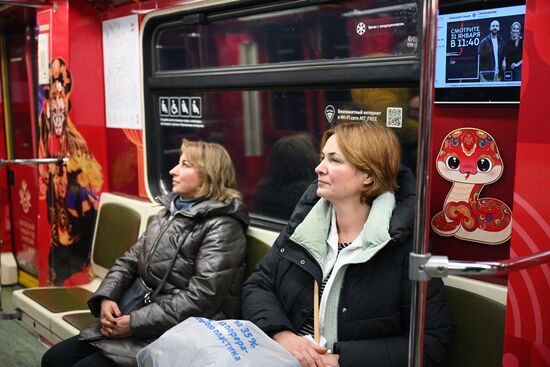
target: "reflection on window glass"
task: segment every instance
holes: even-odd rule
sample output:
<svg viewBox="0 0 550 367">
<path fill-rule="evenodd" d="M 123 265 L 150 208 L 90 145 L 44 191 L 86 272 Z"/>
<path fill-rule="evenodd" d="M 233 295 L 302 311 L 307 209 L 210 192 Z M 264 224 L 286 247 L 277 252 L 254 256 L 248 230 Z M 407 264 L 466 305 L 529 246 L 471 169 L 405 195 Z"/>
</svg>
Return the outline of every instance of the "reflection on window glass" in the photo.
<svg viewBox="0 0 550 367">
<path fill-rule="evenodd" d="M 267 158 L 267 164 L 263 175 L 259 182 L 256 192 L 255 201 L 255 213 L 285 219 L 289 218 L 297 202 L 307 187 L 316 177 L 314 169 L 319 162 L 319 149 L 312 136 L 304 133 L 285 136 L 277 140 L 273 145 Z"/>
<path fill-rule="evenodd" d="M 183 25 L 178 22 L 166 27 L 159 32 L 154 42 L 157 71 L 183 71 L 193 69 L 256 64 L 270 64 L 314 60 L 326 60 L 389 55 L 408 55 L 415 54 L 417 50 L 417 5 L 415 1 L 391 0 L 359 0 L 313 6 L 211 22 L 207 25 Z"/>
<path fill-rule="evenodd" d="M 219 142 L 227 148 L 236 166 L 239 189 L 243 194 L 250 212 L 287 220 L 304 189 L 315 179 L 314 169 L 319 160 L 319 143 L 322 133 L 333 124 L 354 121 L 373 121 L 393 128 L 402 143 L 402 162 L 414 170 L 416 162 L 418 116 L 418 90 L 413 88 L 373 88 L 333 89 L 298 89 L 270 91 L 223 91 L 176 95 L 169 92 L 158 94 L 155 98 L 156 124 L 160 131 L 159 139 L 147 144 L 153 149 L 163 149 L 155 168 L 165 190 L 171 190 L 171 179 L 166 172 L 178 162 L 181 139 L 185 138 Z"/>
</svg>

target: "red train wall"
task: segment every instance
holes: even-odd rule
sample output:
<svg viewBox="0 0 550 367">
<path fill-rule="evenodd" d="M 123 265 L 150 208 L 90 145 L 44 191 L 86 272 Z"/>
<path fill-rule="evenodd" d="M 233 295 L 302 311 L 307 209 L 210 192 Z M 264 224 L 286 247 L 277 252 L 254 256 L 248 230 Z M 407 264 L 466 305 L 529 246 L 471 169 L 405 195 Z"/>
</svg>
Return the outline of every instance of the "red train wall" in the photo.
<svg viewBox="0 0 550 367">
<path fill-rule="evenodd" d="M 523 76 L 516 147 L 516 168 L 513 203 L 514 217 L 510 256 L 512 258 L 550 250 L 550 195 L 547 189 L 550 178 L 550 112 L 548 105 L 550 90 L 550 34 L 548 30 L 548 19 L 550 19 L 550 2 L 543 0 L 528 0 L 525 22 L 525 45 L 523 57 Z M 529 366 L 534 367 L 550 366 L 550 276 L 550 264 L 544 264 L 509 275 L 503 367 Z"/>
</svg>

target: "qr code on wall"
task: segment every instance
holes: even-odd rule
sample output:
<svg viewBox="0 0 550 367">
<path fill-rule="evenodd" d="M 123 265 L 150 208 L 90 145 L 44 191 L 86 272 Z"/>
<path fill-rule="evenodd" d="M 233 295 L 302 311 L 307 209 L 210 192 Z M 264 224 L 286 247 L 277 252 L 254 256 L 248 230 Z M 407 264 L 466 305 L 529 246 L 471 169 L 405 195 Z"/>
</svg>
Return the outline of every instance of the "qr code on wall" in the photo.
<svg viewBox="0 0 550 367">
<path fill-rule="evenodd" d="M 400 128 L 402 127 L 403 115 L 403 108 L 399 107 L 387 107 L 386 116 L 386 126 L 389 127 L 396 128 Z"/>
</svg>

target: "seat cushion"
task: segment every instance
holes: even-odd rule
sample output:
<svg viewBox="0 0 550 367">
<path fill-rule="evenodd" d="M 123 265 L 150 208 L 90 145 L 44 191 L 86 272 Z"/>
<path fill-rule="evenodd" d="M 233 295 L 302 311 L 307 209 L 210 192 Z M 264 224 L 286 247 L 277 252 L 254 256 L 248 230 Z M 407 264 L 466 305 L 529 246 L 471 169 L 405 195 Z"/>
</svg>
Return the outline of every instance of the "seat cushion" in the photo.
<svg viewBox="0 0 550 367">
<path fill-rule="evenodd" d="M 139 236 L 139 231 L 141 219 L 140 213 L 132 207 L 117 203 L 105 203 L 100 209 L 99 214 L 92 252 L 92 258 L 94 263 L 107 269 L 111 268 L 118 257 L 119 257 L 135 243 Z"/>
<path fill-rule="evenodd" d="M 77 329 L 82 330 L 93 324 L 98 322 L 98 319 L 93 316 L 90 312 L 83 312 L 81 313 L 76 313 L 65 315 L 62 319 Z"/>
<path fill-rule="evenodd" d="M 80 287 L 62 287 L 60 288 L 34 288 L 23 290 L 23 294 L 53 313 L 65 312 L 73 310 L 88 310 L 87 301 L 93 294 L 89 291 Z"/>
<path fill-rule="evenodd" d="M 505 306 L 481 295 L 458 288 L 447 286 L 446 288 L 448 301 L 457 329 L 450 351 L 446 367 L 473 367 L 500 366 L 502 360 L 505 317 Z"/>
<path fill-rule="evenodd" d="M 255 268 L 257 262 L 269 251 L 271 247 L 262 241 L 256 238 L 251 236 L 247 236 L 247 247 L 246 270 L 246 278 L 252 274 Z"/>
</svg>

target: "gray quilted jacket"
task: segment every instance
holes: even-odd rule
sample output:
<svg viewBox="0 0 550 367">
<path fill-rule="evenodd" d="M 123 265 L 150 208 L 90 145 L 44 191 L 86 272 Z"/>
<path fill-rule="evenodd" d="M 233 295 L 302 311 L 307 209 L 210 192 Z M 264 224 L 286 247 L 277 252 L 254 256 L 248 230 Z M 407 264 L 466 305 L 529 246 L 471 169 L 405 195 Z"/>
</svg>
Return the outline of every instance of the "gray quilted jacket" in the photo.
<svg viewBox="0 0 550 367">
<path fill-rule="evenodd" d="M 118 258 L 88 303 L 92 313 L 99 318 L 101 299 L 107 298 L 117 301 L 138 275 L 153 289 L 160 283 L 180 242 L 188 230 L 189 223 L 196 223 L 181 249 L 170 275 L 158 297 L 151 303 L 130 313 L 133 337 L 113 340 L 98 336 L 96 327 L 81 331 L 80 338 L 88 340 L 119 365 L 128 366 L 136 365 L 135 355 L 137 351 L 157 338 L 168 329 L 191 316 L 201 316 L 213 319 L 239 318 L 241 290 L 244 277 L 244 263 L 246 251 L 245 231 L 250 221 L 242 200 L 235 199 L 224 202 L 209 200 L 204 201 L 171 217 L 170 204 L 174 194 L 156 198 L 164 207 L 150 223 L 146 231 L 126 253 Z"/>
</svg>

